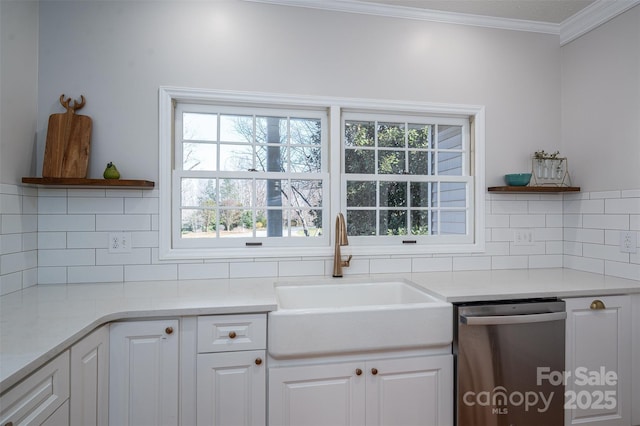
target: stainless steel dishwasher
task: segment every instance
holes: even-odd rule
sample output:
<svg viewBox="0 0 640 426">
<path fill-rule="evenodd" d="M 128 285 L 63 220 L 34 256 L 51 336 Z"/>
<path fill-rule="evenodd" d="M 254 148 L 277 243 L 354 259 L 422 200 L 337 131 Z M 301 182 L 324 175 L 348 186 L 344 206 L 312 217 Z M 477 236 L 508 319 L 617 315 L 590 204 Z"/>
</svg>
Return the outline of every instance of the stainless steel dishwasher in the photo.
<svg viewBox="0 0 640 426">
<path fill-rule="evenodd" d="M 529 299 L 499 302 L 459 304 L 454 306 L 455 324 L 453 349 L 455 362 L 456 426 L 517 426 L 564 425 L 564 386 L 561 379 L 565 366 L 565 323 L 566 315 L 564 302 L 553 299 Z"/>
</svg>

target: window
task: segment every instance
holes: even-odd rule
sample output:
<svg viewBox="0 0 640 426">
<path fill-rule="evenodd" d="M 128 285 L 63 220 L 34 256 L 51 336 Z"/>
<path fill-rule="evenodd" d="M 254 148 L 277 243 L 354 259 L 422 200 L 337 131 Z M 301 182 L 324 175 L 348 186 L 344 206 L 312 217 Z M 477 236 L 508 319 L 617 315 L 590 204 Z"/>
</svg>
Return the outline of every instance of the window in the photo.
<svg viewBox="0 0 640 426">
<path fill-rule="evenodd" d="M 405 244 L 455 242 L 469 242 L 472 236 L 469 227 L 473 223 L 471 199 L 473 178 L 470 174 L 469 151 L 469 119 L 455 118 L 385 115 L 381 113 L 343 113 L 343 161 L 342 190 L 349 236 L 364 237 L 370 241 L 374 236 L 377 244 Z"/>
<path fill-rule="evenodd" d="M 328 179 L 322 153 L 326 150 L 326 111 L 282 110 L 283 109 L 177 103 L 175 110 L 175 158 L 173 180 L 175 199 L 173 206 L 173 240 L 176 247 L 220 247 L 310 245 L 326 245 L 328 240 L 323 233 L 323 224 L 326 214 L 323 201 Z"/>
<path fill-rule="evenodd" d="M 160 177 L 159 258 L 163 260 L 180 259 L 268 257 L 279 256 L 330 256 L 333 248 L 333 222 L 339 211 L 346 215 L 351 251 L 355 254 L 404 254 L 472 252 L 484 250 L 484 153 L 484 108 L 479 106 L 439 105 L 425 103 L 276 95 L 172 88 L 160 88 Z"/>
</svg>

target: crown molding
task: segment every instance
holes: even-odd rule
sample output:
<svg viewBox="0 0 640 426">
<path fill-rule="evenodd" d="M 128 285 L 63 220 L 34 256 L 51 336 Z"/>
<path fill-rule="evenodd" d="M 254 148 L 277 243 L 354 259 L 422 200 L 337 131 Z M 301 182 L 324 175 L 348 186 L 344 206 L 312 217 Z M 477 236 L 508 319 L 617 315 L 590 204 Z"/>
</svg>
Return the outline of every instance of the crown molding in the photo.
<svg viewBox="0 0 640 426">
<path fill-rule="evenodd" d="M 559 24 L 485 16 L 432 10 L 400 6 L 362 2 L 357 0 L 246 0 L 252 2 L 311 8 L 316 9 L 399 18 L 454 24 L 523 31 L 551 34 L 559 34 L 560 28 Z"/>
<path fill-rule="evenodd" d="M 370 3 L 357 0 L 245 0 L 251 2 L 272 4 L 372 15 L 443 23 L 473 26 L 558 35 L 561 46 L 572 41 L 640 3 L 640 0 L 597 0 L 583 10 L 559 24 L 525 20 L 511 19 L 424 9 L 384 4 Z"/>
<path fill-rule="evenodd" d="M 640 4 L 640 0 L 596 0 L 596 1 L 573 16 L 562 22 L 560 29 L 560 46 L 564 45 L 572 41 L 637 5 Z"/>
</svg>

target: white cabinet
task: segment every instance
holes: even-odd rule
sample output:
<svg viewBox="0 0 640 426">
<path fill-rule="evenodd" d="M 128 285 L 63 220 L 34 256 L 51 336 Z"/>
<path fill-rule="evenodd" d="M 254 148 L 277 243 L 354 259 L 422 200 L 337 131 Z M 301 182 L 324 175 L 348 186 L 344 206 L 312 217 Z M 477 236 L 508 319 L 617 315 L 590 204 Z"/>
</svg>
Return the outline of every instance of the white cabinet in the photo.
<svg viewBox="0 0 640 426">
<path fill-rule="evenodd" d="M 69 351 L 66 351 L 5 393 L 0 396 L 0 424 L 27 425 L 40 425 L 47 424 L 53 426 L 68 424 L 69 408 L 66 403 L 69 397 Z"/>
<path fill-rule="evenodd" d="M 265 361 L 266 339 L 266 315 L 261 314 L 253 315 L 232 315 L 206 316 L 198 318 L 197 392 L 196 403 L 197 424 L 205 426 L 226 425 L 264 426 L 266 417 L 266 370 Z"/>
<path fill-rule="evenodd" d="M 62 426 L 76 426 L 107 425 L 108 405 L 108 343 L 109 339 L 108 326 L 103 326 L 80 341 L 48 364 L 38 370 L 0 398 L 0 406 L 2 410 L 0 417 L 0 424 Z"/>
<path fill-rule="evenodd" d="M 109 326 L 105 325 L 91 333 L 73 346 L 70 353 L 71 371 L 71 379 L 69 425 L 74 426 L 104 426 L 108 425 L 109 359 Z"/>
<path fill-rule="evenodd" d="M 266 314 L 250 315 L 226 315 L 183 318 L 171 320 L 117 322 L 110 325 L 109 418 L 109 424 L 119 426 L 196 424 L 207 425 L 265 425 L 266 389 L 265 359 L 266 341 Z"/>
<path fill-rule="evenodd" d="M 565 425 L 602 425 L 611 426 L 631 424 L 631 305 L 629 296 L 608 296 L 604 297 L 575 298 L 566 299 L 567 318 L 566 325 L 566 369 L 568 376 L 565 391 Z"/>
<path fill-rule="evenodd" d="M 377 359 L 365 361 L 350 361 L 338 363 L 275 367 L 269 368 L 269 426 L 354 425 L 451 425 L 453 421 L 453 361 L 451 355 Z"/>
<path fill-rule="evenodd" d="M 112 323 L 110 327 L 109 416 L 109 424 L 116 426 L 163 425 L 178 425 L 178 398 L 179 388 L 178 384 L 179 360 L 179 320 L 168 320 L 138 321 Z"/>
</svg>

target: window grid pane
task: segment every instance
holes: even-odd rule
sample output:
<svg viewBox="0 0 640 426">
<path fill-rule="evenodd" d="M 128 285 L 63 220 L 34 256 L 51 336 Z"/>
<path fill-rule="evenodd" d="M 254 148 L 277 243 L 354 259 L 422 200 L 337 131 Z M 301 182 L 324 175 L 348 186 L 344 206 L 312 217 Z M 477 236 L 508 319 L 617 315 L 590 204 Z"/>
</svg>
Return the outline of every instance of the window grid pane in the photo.
<svg viewBox="0 0 640 426">
<path fill-rule="evenodd" d="M 352 236 L 427 235 L 467 235 L 466 225 L 468 210 L 467 190 L 469 181 L 445 181 L 447 176 L 466 177 L 462 125 L 423 124 L 407 121 L 344 119 L 343 169 L 346 174 L 343 187 L 346 204 L 348 234 Z"/>
<path fill-rule="evenodd" d="M 322 237 L 323 196 L 322 141 L 322 119 L 283 115 L 238 114 L 219 111 L 208 113 L 182 112 L 179 146 L 182 160 L 175 165 L 180 171 L 194 173 L 193 177 L 184 175 L 180 179 L 180 235 L 182 239 L 209 238 L 214 239 L 284 237 Z M 291 177 L 268 178 L 272 174 L 290 174 Z M 259 173 L 262 177 L 250 177 L 254 173 Z"/>
<path fill-rule="evenodd" d="M 196 238 L 211 238 L 213 233 L 221 237 L 300 236 L 322 236 L 322 180 L 282 179 L 201 179 L 183 178 L 181 186 L 182 233 L 183 237 Z"/>
</svg>

